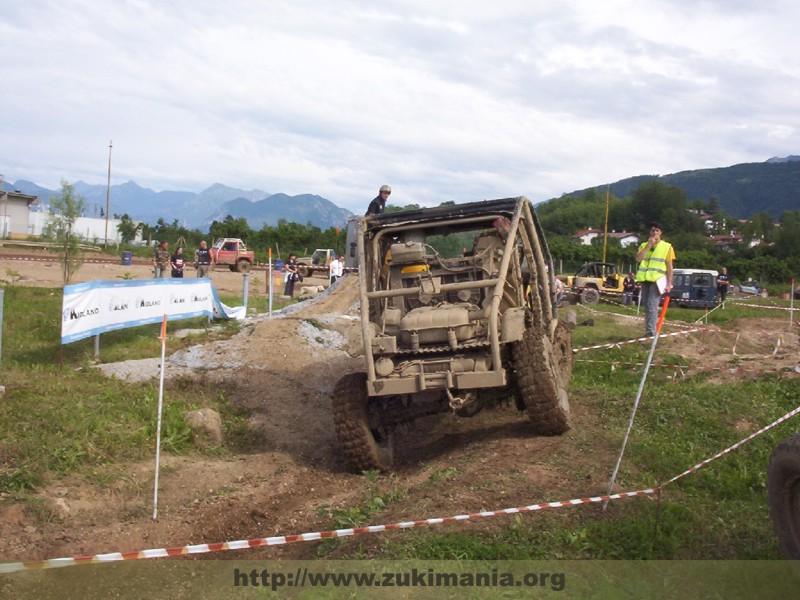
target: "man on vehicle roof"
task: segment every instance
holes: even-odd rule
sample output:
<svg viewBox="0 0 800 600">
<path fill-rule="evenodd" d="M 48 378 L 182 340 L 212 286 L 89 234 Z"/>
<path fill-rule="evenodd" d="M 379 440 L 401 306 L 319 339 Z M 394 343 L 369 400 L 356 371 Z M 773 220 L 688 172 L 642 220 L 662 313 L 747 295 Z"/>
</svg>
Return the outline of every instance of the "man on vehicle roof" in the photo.
<svg viewBox="0 0 800 600">
<path fill-rule="evenodd" d="M 388 185 L 382 185 L 377 196 L 370 202 L 365 216 L 380 214 L 384 212 L 386 203 L 391 192 L 391 187 Z"/>
</svg>

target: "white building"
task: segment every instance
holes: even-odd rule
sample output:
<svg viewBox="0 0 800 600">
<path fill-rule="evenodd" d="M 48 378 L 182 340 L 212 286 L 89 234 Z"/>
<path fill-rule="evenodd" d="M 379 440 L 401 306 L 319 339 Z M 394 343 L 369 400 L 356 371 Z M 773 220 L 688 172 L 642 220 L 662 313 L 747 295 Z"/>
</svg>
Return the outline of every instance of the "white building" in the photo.
<svg viewBox="0 0 800 600">
<path fill-rule="evenodd" d="M 105 243 L 115 245 L 122 243 L 122 239 L 117 227 L 121 223 L 121 219 L 107 218 L 78 217 L 73 228 L 74 233 L 89 243 L 100 244 Z M 29 228 L 31 236 L 42 236 L 50 219 L 50 212 L 29 212 L 30 222 Z M 138 230 L 134 244 L 142 243 L 141 231 Z"/>
<path fill-rule="evenodd" d="M 5 238 L 20 239 L 24 239 L 30 235 L 30 226 L 29 215 L 33 214 L 30 209 L 32 205 L 36 205 L 39 202 L 36 196 L 29 195 L 18 192 L 11 192 L 1 191 L 0 197 L 0 237 Z"/>
<path fill-rule="evenodd" d="M 603 231 L 595 228 L 578 231 L 572 238 L 579 241 L 581 245 L 592 245 L 594 239 L 599 238 L 603 236 Z M 625 231 L 621 232 L 613 231 L 607 234 L 609 238 L 618 239 L 623 248 L 639 243 L 639 236 L 635 233 Z"/>
</svg>

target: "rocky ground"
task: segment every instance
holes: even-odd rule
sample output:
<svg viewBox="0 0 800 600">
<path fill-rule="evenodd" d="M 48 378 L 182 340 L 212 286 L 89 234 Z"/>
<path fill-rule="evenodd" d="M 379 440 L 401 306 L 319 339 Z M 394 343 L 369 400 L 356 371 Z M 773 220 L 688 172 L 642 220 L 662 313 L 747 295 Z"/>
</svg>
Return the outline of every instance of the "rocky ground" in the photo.
<svg viewBox="0 0 800 600">
<path fill-rule="evenodd" d="M 40 510 L 8 502 L 0 504 L 0 558 L 27 561 L 66 556 L 177 546 L 326 530 L 333 527 L 331 511 L 361 505 L 366 489 L 365 476 L 350 472 L 339 451 L 333 425 L 330 394 L 341 375 L 363 368 L 358 331 L 357 278 L 350 276 L 318 298 L 271 317 L 249 318 L 240 333 L 228 340 L 183 350 L 171 356 L 167 373 L 187 374 L 201 357 L 209 386 L 223 379 L 234 386 L 230 401 L 249 409 L 255 445 L 249 454 L 162 456 L 158 520 L 152 521 L 153 462 L 119 464 L 109 467 L 102 484 L 77 475 L 56 481 L 38 492 Z M 573 430 L 560 437 L 544 438 L 531 434 L 525 416 L 511 406 L 495 407 L 467 420 L 447 414 L 422 420 L 400 438 L 395 475 L 382 477 L 381 486 L 393 488 L 398 499 L 378 515 L 376 524 L 497 509 L 602 493 L 618 449 L 605 445 L 590 433 L 598 417 L 598 406 L 572 395 Z M 785 333 L 785 324 L 767 318 L 731 334 L 715 331 L 714 356 L 691 335 L 670 341 L 670 354 L 685 352 L 686 359 L 728 364 L 732 354 L 753 367 L 788 365 L 798 357 L 797 333 Z M 57 263 L 20 264 L 0 258 L 0 277 L 12 270 L 23 285 L 58 286 Z M 314 558 L 325 542 L 310 542 L 225 554 L 242 558 Z M 83 265 L 74 281 L 148 275 L 147 266 Z M 158 376 L 158 365 L 139 363 L 104 367 L 120 377 Z M 243 276 L 217 270 L 211 278 L 223 293 L 240 293 Z M 378 536 L 362 536 L 325 552 L 331 557 L 357 543 L 367 555 L 380 543 Z M 469 529 L 509 525 L 507 518 L 441 527 Z M 266 273 L 251 272 L 252 293 L 263 296 Z M 719 371 L 720 379 L 742 376 Z M 772 352 L 781 335 L 780 353 Z"/>
</svg>

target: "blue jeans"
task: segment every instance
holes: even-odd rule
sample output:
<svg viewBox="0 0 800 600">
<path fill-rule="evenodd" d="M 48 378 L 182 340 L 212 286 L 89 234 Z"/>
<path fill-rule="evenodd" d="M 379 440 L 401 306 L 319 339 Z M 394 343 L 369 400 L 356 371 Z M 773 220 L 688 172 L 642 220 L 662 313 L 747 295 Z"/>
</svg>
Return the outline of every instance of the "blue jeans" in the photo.
<svg viewBox="0 0 800 600">
<path fill-rule="evenodd" d="M 659 310 L 660 294 L 656 282 L 643 282 L 641 285 L 641 303 L 645 308 L 645 334 L 648 336 L 655 336 Z"/>
<path fill-rule="evenodd" d="M 627 306 L 632 304 L 633 298 L 633 291 L 628 292 L 628 291 L 624 292 L 623 291 L 622 297 L 623 301 L 623 305 Z"/>
</svg>

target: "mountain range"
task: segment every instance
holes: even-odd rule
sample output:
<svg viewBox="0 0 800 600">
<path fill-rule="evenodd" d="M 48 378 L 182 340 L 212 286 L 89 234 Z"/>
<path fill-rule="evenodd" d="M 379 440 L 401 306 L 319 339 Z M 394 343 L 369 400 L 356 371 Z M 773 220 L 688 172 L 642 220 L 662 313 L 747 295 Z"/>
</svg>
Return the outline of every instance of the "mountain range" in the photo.
<svg viewBox="0 0 800 600">
<path fill-rule="evenodd" d="M 245 217 L 250 227 L 257 231 L 265 225 L 275 226 L 280 219 L 304 224 L 310 223 L 322 229 L 345 225 L 352 213 L 317 195 L 305 194 L 290 196 L 282 193 L 270 194 L 261 190 L 246 191 L 216 183 L 200 193 L 181 191 L 165 191 L 157 192 L 140 186 L 133 181 L 109 187 L 102 185 L 91 185 L 79 180 L 74 186 L 75 192 L 83 198 L 86 206 L 86 216 L 100 216 L 105 209 L 108 194 L 111 215 L 128 214 L 132 219 L 154 224 L 161 218 L 170 223 L 175 219 L 188 228 L 207 230 L 214 220 L 221 221 L 228 215 L 238 218 Z M 47 204 L 50 198 L 59 194 L 61 190 L 50 190 L 29 181 L 20 180 L 13 183 L 13 189 L 23 193 L 38 196 L 41 204 Z"/>
<path fill-rule="evenodd" d="M 344 225 L 353 213 L 320 196 L 309 194 L 291 196 L 281 193 L 272 194 L 259 190 L 243 190 L 216 183 L 200 193 L 177 191 L 155 192 L 131 181 L 110 187 L 110 214 L 127 214 L 133 219 L 155 224 L 159 217 L 170 223 L 175 219 L 187 227 L 206 230 L 214 220 L 221 221 L 228 215 L 246 218 L 251 228 L 257 230 L 266 225 L 276 226 L 279 219 L 305 224 L 310 223 L 323 229 Z M 708 202 L 715 198 L 723 211 L 738 218 L 747 218 L 757 213 L 767 212 L 778 219 L 783 212 L 800 210 L 800 155 L 774 157 L 762 163 L 746 163 L 726 167 L 694 170 L 665 175 L 638 175 L 609 184 L 610 192 L 619 198 L 629 197 L 645 182 L 656 180 L 683 189 L 688 199 Z M 105 185 L 93 185 L 80 181 L 75 184 L 75 191 L 83 197 L 87 207 L 86 216 L 100 216 L 106 205 L 106 196 L 109 191 Z M 20 180 L 11 185 L 5 184 L 2 188 L 38 196 L 43 205 L 59 191 L 41 187 L 32 182 Z M 566 194 L 572 196 L 583 195 L 590 189 L 606 189 L 606 184 Z"/>
<path fill-rule="evenodd" d="M 724 212 L 738 218 L 748 218 L 756 213 L 767 212 L 777 219 L 783 212 L 800 210 L 800 156 L 793 155 L 785 157 L 773 157 L 762 163 L 746 163 L 725 167 L 694 170 L 665 175 L 643 175 L 627 178 L 610 184 L 610 193 L 619 198 L 629 197 L 644 183 L 655 180 L 682 189 L 690 201 L 702 200 L 706 203 L 715 198 Z M 577 190 L 568 195 L 583 196 L 588 190 Z M 601 187 L 604 193 L 606 185 L 589 188 L 596 189 Z"/>
</svg>

